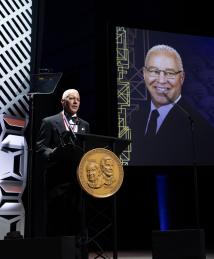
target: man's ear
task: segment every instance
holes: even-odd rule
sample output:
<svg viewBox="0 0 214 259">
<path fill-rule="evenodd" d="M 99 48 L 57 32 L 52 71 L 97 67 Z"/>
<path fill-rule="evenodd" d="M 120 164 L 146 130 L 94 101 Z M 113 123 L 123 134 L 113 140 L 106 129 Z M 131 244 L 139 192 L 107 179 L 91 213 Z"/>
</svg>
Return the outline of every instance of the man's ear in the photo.
<svg viewBox="0 0 214 259">
<path fill-rule="evenodd" d="M 65 102 L 65 100 L 63 99 L 61 99 L 61 103 L 64 108 Z"/>
<path fill-rule="evenodd" d="M 180 78 L 182 86 L 185 78 L 185 72 L 182 72 L 182 76 Z"/>
<path fill-rule="evenodd" d="M 143 79 L 145 82 L 145 67 L 142 68 Z"/>
</svg>

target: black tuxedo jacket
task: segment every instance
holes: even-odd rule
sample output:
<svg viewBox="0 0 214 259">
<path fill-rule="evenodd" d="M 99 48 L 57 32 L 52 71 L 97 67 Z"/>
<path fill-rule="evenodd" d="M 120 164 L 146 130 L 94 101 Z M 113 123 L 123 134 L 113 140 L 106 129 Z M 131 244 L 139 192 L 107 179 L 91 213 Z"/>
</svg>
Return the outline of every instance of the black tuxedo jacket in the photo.
<svg viewBox="0 0 214 259">
<path fill-rule="evenodd" d="M 60 146 L 61 142 L 60 136 L 62 136 L 66 131 L 66 130 L 63 118 L 62 112 L 61 112 L 57 114 L 43 119 L 42 122 L 39 133 L 36 145 L 37 147 L 37 153 L 39 153 L 42 157 L 48 161 L 50 155 L 53 151 L 53 149 Z M 89 133 L 90 131 L 89 123 L 84 120 L 80 118 L 78 118 L 78 133 Z"/>
<path fill-rule="evenodd" d="M 214 128 L 196 111 L 182 98 L 178 101 L 178 104 L 173 107 L 168 114 L 155 137 L 149 138 L 144 135 L 150 109 L 150 102 L 143 103 L 141 109 L 133 114 L 130 124 L 132 131 L 132 148 L 130 165 L 174 165 L 210 165 L 214 164 L 214 155 L 213 151 L 214 143 Z M 179 107 L 181 107 L 188 113 L 186 113 Z"/>
<path fill-rule="evenodd" d="M 47 175 L 49 179 L 48 184 L 49 189 L 60 184 L 69 182 L 71 183 L 76 182 L 76 168 L 78 160 L 83 153 L 81 153 L 82 151 L 78 149 L 74 146 L 70 145 L 63 148 L 61 146 L 61 136 L 67 132 L 64 122 L 62 112 L 57 114 L 43 119 L 41 125 L 36 144 L 36 149 L 38 160 L 41 163 L 40 166 L 44 171 Z M 89 127 L 89 123 L 78 117 L 78 133 L 89 133 L 90 129 Z M 53 156 L 53 150 L 57 148 L 58 150 L 57 155 Z M 74 171 L 73 173 L 69 173 L 69 171 Z"/>
<path fill-rule="evenodd" d="M 76 171 L 78 163 L 77 156 L 79 159 L 83 155 L 83 151 L 71 145 L 67 145 L 62 148 L 60 136 L 67 132 L 63 118 L 62 113 L 57 114 L 43 119 L 41 125 L 37 139 L 36 146 L 36 161 L 37 175 L 34 181 L 39 187 L 40 196 L 42 200 L 37 202 L 43 214 L 43 226 L 36 226 L 43 229 L 35 231 L 38 232 L 44 233 L 44 235 L 76 235 L 79 231 L 80 209 L 80 193 L 81 189 L 77 180 Z M 89 133 L 89 123 L 78 117 L 78 133 Z M 59 155 L 53 156 L 53 151 L 56 147 Z M 38 186 L 36 188 L 38 191 Z"/>
</svg>

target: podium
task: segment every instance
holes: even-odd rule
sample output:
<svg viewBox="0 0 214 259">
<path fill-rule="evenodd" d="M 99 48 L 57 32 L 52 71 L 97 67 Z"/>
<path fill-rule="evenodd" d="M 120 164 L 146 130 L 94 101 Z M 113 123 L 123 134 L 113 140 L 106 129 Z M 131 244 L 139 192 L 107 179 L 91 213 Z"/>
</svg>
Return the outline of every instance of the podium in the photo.
<svg viewBox="0 0 214 259">
<path fill-rule="evenodd" d="M 99 135 L 91 134 L 83 134 L 77 133 L 75 134 L 77 138 L 76 141 L 76 145 L 80 146 L 82 149 L 84 153 L 94 148 L 105 148 L 110 150 L 116 154 L 118 157 L 122 152 L 125 148 L 126 148 L 129 143 L 130 145 L 130 140 L 127 140 L 114 137 L 110 136 Z"/>
<path fill-rule="evenodd" d="M 92 242 L 98 237 L 105 232 L 104 231 L 108 229 L 111 224 L 113 231 L 112 235 L 113 245 L 113 258 L 116 259 L 117 257 L 117 203 L 116 194 L 113 195 L 112 200 L 112 218 L 111 223 L 106 224 L 98 229 L 91 237 L 88 229 L 92 226 L 88 226 L 86 220 L 87 222 L 86 216 L 87 212 L 86 210 L 87 204 L 86 200 L 87 194 L 81 189 L 81 199 L 82 203 L 81 205 L 82 211 L 81 228 L 81 241 L 83 245 L 82 250 L 86 255 L 87 246 Z M 76 146 L 75 149 L 80 150 L 77 163 L 81 160 L 81 153 L 83 154 L 95 148 L 103 148 L 108 149 L 114 153 L 118 156 L 120 155 L 130 142 L 130 140 L 126 140 L 108 136 L 91 134 L 79 134 L 75 134 L 76 137 L 74 142 Z M 106 258 L 102 254 L 101 250 L 96 257 Z M 98 210 L 96 217 L 101 214 Z M 84 258 L 85 255 L 83 254 L 82 258 Z M 104 199 L 109 199 L 108 197 Z"/>
</svg>

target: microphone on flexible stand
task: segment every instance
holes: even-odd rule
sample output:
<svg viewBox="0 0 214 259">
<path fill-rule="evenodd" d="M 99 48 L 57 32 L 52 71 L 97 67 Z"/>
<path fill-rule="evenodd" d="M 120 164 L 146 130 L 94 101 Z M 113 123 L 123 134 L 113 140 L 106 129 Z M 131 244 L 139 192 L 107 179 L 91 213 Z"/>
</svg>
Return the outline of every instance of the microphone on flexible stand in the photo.
<svg viewBox="0 0 214 259">
<path fill-rule="evenodd" d="M 73 117 L 73 121 L 72 119 L 69 121 L 69 130 L 71 137 L 70 139 L 72 144 L 74 145 L 76 143 L 74 143 L 77 139 L 77 137 L 73 129 L 74 126 L 78 126 L 79 122 L 78 117 Z M 71 120 L 72 123 L 70 123 Z"/>
<path fill-rule="evenodd" d="M 187 116 L 190 121 L 191 125 L 191 129 L 193 129 L 192 127 L 194 123 L 194 121 L 190 113 L 179 104 L 178 103 L 173 101 L 165 92 L 164 90 L 163 93 L 163 94 L 170 103 L 174 105 L 174 106 L 179 108 L 179 110 L 180 110 Z"/>
<path fill-rule="evenodd" d="M 189 119 L 191 132 L 191 138 L 192 148 L 193 160 L 194 178 L 195 197 L 196 221 L 197 227 L 201 227 L 199 225 L 199 204 L 198 189 L 197 170 L 196 151 L 195 135 L 194 130 L 195 129 L 194 125 L 194 121 L 191 115 L 186 109 L 176 102 L 175 102 L 167 95 L 165 91 L 162 91 L 163 94 L 168 101 L 176 107 Z"/>
<path fill-rule="evenodd" d="M 76 135 L 73 130 L 71 126 L 72 125 L 69 125 L 70 139 L 71 142 L 74 146 L 74 142 L 77 138 Z"/>
<path fill-rule="evenodd" d="M 178 103 L 173 101 L 166 93 L 164 90 L 163 92 L 162 92 L 166 99 L 175 107 L 176 107 L 189 119 L 191 132 L 192 144 L 193 163 L 193 164 L 195 167 L 197 163 L 196 160 L 196 150 L 195 139 L 194 128 L 195 130 L 194 124 L 194 120 L 189 112 L 182 106 Z"/>
<path fill-rule="evenodd" d="M 77 116 L 75 119 L 75 124 L 78 125 L 79 125 L 79 120 Z"/>
</svg>

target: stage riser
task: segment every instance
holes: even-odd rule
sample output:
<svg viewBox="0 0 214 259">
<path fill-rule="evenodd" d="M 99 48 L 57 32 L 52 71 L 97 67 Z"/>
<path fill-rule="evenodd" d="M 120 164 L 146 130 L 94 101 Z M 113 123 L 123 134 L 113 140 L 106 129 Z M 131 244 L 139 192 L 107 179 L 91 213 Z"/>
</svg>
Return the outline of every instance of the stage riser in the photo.
<svg viewBox="0 0 214 259">
<path fill-rule="evenodd" d="M 25 239 L 9 240 L 0 240 L 0 257 L 3 259 L 47 259 L 76 259 L 75 255 L 77 251 L 75 244 L 75 236 L 70 237 L 48 238 Z"/>
<path fill-rule="evenodd" d="M 152 239 L 153 251 L 152 250 L 153 259 L 206 259 L 205 244 L 205 235 L 203 229 L 184 229 L 186 230 L 181 230 L 159 231 L 153 231 L 152 235 Z"/>
</svg>

